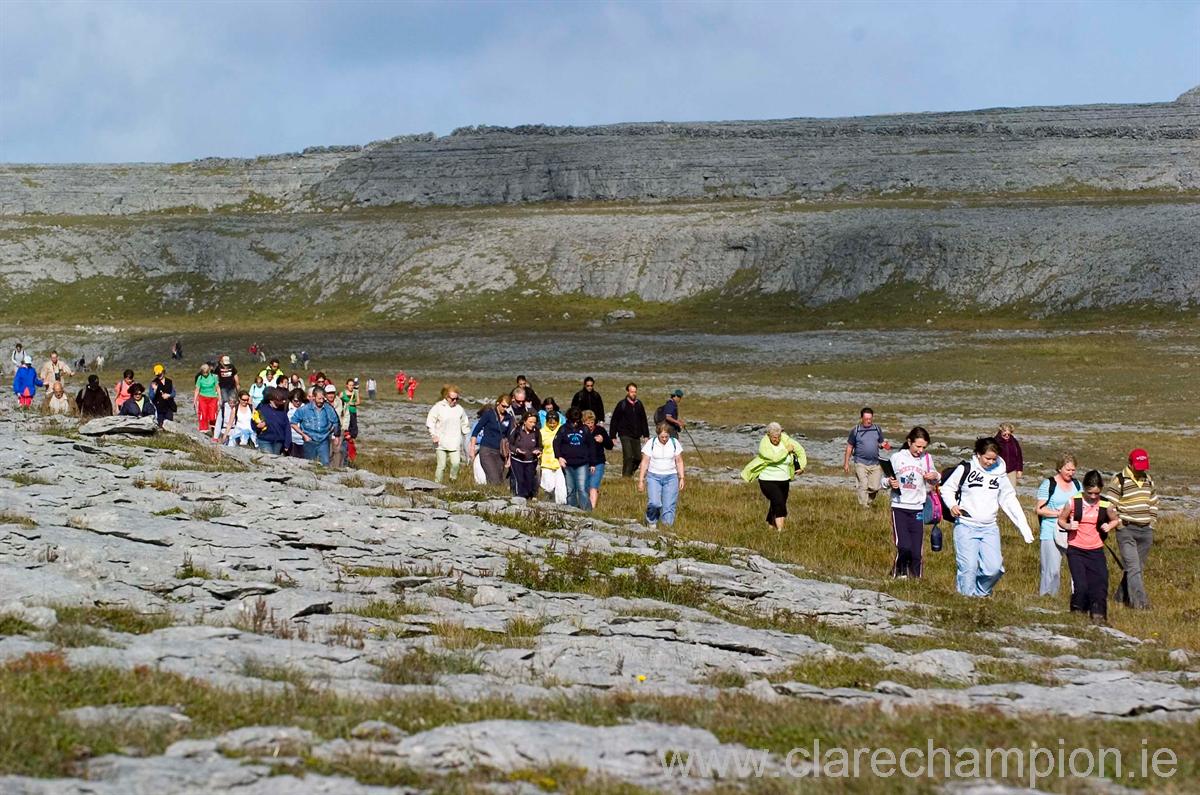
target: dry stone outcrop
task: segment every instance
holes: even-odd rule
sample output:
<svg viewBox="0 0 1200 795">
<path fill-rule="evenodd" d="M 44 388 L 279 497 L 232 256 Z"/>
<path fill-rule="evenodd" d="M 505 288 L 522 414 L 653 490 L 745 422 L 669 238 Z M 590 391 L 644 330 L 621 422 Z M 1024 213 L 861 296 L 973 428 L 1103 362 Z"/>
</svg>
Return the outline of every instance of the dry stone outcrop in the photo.
<svg viewBox="0 0 1200 795">
<path fill-rule="evenodd" d="M 956 305 L 1012 306 L 1027 314 L 1128 303 L 1194 308 L 1200 301 L 1195 252 L 1200 242 L 1200 110 L 1191 90 L 1174 102 L 991 110 L 835 119 L 568 127 L 466 128 L 447 136 L 405 136 L 361 147 L 334 147 L 250 160 L 210 159 L 175 165 L 0 165 L 0 275 L 13 289 L 51 289 L 91 277 L 115 281 L 134 266 L 152 307 L 189 312 L 203 300 L 232 300 L 234 284 L 271 307 L 283 297 L 278 284 L 314 284 L 313 301 L 354 299 L 383 318 L 402 316 L 447 297 L 486 292 L 516 270 L 553 292 L 670 301 L 724 293 L 788 293 L 813 306 L 855 297 L 901 283 L 940 292 Z"/>
</svg>

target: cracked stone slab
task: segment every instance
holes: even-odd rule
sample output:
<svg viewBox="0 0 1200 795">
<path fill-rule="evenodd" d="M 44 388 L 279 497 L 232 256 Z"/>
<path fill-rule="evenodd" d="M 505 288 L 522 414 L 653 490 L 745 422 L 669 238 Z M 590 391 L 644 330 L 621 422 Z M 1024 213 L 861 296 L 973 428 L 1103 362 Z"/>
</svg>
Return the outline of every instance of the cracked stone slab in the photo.
<svg viewBox="0 0 1200 795">
<path fill-rule="evenodd" d="M 62 711 L 60 716 L 81 726 L 88 727 L 118 726 L 167 732 L 185 729 L 190 726 L 192 721 L 187 715 L 172 707 L 154 705 L 137 707 L 124 707 L 117 704 L 97 707 L 91 706 Z"/>
<path fill-rule="evenodd" d="M 822 688 L 799 682 L 778 683 L 773 686 L 778 694 L 845 704 L 875 703 L 885 707 L 904 706 L 926 708 L 948 706 L 969 710 L 982 706 L 994 707 L 1009 714 L 1030 715 L 1046 714 L 1095 719 L 1140 719 L 1160 721 L 1195 721 L 1200 718 L 1200 689 L 1171 682 L 1149 680 L 1127 671 L 1080 672 L 1067 685 L 1049 686 L 1027 683 L 1012 683 L 993 685 L 978 685 L 960 690 L 906 688 L 886 682 L 886 692 L 872 692 L 848 688 Z M 1096 692 L 1105 692 L 1105 699 L 1096 698 Z"/>
<path fill-rule="evenodd" d="M 560 765 L 583 768 L 593 775 L 606 776 L 645 787 L 677 792 L 708 789 L 715 783 L 711 780 L 678 777 L 665 770 L 658 754 L 684 750 L 704 752 L 746 752 L 742 746 L 720 743 L 710 732 L 698 728 L 641 722 L 617 726 L 593 727 L 554 721 L 496 720 L 445 726 L 410 736 L 392 745 L 366 741 L 336 741 L 314 749 L 317 758 L 372 758 L 437 773 L 463 772 L 482 767 L 507 772 Z M 776 770 L 778 765 L 766 764 L 765 770 Z"/>
</svg>

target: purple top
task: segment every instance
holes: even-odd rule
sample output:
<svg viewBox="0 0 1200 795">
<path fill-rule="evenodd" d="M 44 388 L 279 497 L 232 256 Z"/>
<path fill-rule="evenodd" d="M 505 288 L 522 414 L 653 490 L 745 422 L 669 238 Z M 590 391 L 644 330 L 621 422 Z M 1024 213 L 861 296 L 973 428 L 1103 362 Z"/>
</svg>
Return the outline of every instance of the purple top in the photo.
<svg viewBox="0 0 1200 795">
<path fill-rule="evenodd" d="M 1015 435 L 1011 435 L 1006 442 L 999 433 L 994 438 L 1000 449 L 1000 456 L 1004 463 L 1008 472 L 1018 472 L 1023 471 L 1023 454 L 1020 444 Z"/>
</svg>

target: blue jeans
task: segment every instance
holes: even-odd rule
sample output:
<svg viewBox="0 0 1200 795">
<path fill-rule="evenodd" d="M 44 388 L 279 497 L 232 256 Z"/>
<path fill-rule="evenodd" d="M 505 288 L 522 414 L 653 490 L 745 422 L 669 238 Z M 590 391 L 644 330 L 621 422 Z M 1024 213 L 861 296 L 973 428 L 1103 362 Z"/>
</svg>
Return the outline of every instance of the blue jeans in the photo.
<svg viewBox="0 0 1200 795">
<path fill-rule="evenodd" d="M 305 443 L 303 447 L 304 458 L 307 460 L 318 460 L 322 466 L 329 467 L 330 463 L 330 446 L 327 438 L 323 440 L 319 440 L 314 439 Z"/>
<path fill-rule="evenodd" d="M 595 465 L 595 473 L 588 473 L 587 482 L 587 489 L 599 489 L 605 472 L 606 466 L 605 462 Z"/>
<path fill-rule="evenodd" d="M 278 455 L 282 454 L 283 450 L 283 442 L 279 441 L 267 441 L 260 439 L 258 441 L 258 448 L 267 453 Z"/>
<path fill-rule="evenodd" d="M 1004 573 L 998 525 L 994 524 L 984 526 L 967 525 L 960 521 L 954 526 L 954 540 L 957 571 L 957 591 L 966 596 L 988 597 Z"/>
<path fill-rule="evenodd" d="M 588 465 L 570 466 L 564 468 L 567 491 L 567 504 L 575 506 L 585 511 L 590 511 L 592 507 L 586 489 L 588 473 Z"/>
<path fill-rule="evenodd" d="M 255 443 L 255 434 L 250 430 L 233 428 L 229 433 L 227 446 L 238 446 L 243 444 L 252 445 Z"/>
<path fill-rule="evenodd" d="M 646 478 L 646 487 L 647 499 L 646 518 L 647 524 L 653 525 L 658 522 L 670 527 L 674 522 L 679 493 L 679 481 L 677 473 L 662 475 L 647 473 Z"/>
</svg>

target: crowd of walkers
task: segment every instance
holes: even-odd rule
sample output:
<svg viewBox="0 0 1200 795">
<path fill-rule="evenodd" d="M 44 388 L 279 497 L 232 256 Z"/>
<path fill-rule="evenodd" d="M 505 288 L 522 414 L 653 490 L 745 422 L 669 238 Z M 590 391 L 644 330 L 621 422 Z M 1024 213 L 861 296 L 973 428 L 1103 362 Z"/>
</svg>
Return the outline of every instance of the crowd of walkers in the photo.
<svg viewBox="0 0 1200 795">
<path fill-rule="evenodd" d="M 523 374 L 512 389 L 468 417 L 458 387 L 447 383 L 425 419 L 436 455 L 435 481 L 458 480 L 464 453 L 477 484 L 508 484 L 514 496 L 544 499 L 590 512 L 598 506 L 610 450 L 621 449 L 621 477 L 634 478 L 646 496 L 645 523 L 673 525 L 685 479 L 680 412 L 683 390 L 672 390 L 650 418 L 633 382 L 608 416 L 593 378 L 587 377 L 564 410 L 552 396 L 541 399 Z M 853 476 L 858 504 L 867 509 L 885 489 L 889 495 L 893 577 L 922 578 L 927 526 L 932 552 L 942 550 L 941 521 L 952 521 L 957 591 L 969 597 L 990 597 L 1004 572 L 998 516 L 1003 511 L 1028 544 L 1034 535 L 1016 493 L 1024 474 L 1023 451 L 1010 423 L 1001 424 L 994 435 L 977 439 L 969 457 L 941 470 L 930 455 L 930 433 L 922 426 L 913 427 L 895 452 L 867 406 L 846 438 L 842 468 Z M 1096 468 L 1079 477 L 1076 456 L 1064 452 L 1038 487 L 1033 507 L 1038 521 L 1041 596 L 1058 595 L 1064 558 L 1070 575 L 1070 608 L 1102 624 L 1107 618 L 1109 572 L 1106 551 L 1124 573 L 1114 597 L 1130 607 L 1149 608 L 1144 572 L 1158 514 L 1158 499 L 1145 449 L 1134 449 L 1121 470 L 1106 480 Z M 336 467 L 355 461 L 360 401 L 359 378 L 347 379 L 342 390 L 322 372 L 288 374 L 256 344 L 251 350 L 265 364 L 245 386 L 230 354 L 202 364 L 191 382 L 198 429 L 220 444 L 255 447 Z M 39 388 L 46 388 L 45 411 L 91 418 L 118 415 L 153 418 L 159 424 L 175 419 L 177 390 L 164 365 L 156 363 L 148 387 L 126 369 L 110 395 L 94 372 L 71 401 L 64 384 L 76 372 L 53 351 L 39 369 L 19 344 L 10 356 L 15 368 L 11 387 L 20 408 L 31 408 Z M 767 503 L 766 522 L 776 532 L 786 527 L 790 483 L 808 467 L 804 448 L 773 422 L 767 425 L 754 457 L 741 472 L 745 482 L 756 482 Z M 412 401 L 418 381 L 402 371 L 396 374 L 396 392 Z M 367 379 L 368 400 L 376 398 L 377 382 Z M 172 359 L 182 359 L 182 343 L 172 346 Z M 306 369 L 310 359 L 304 351 L 300 358 Z M 1115 533 L 1116 549 L 1105 543 Z"/>
<path fill-rule="evenodd" d="M 540 400 L 525 375 L 520 375 L 513 388 L 479 410 L 472 421 L 461 403 L 461 392 L 453 383 L 442 386 L 440 400 L 430 408 L 425 422 L 436 452 L 435 480 L 441 484 L 448 473 L 451 481 L 458 479 L 464 446 L 476 483 L 498 485 L 507 481 L 513 494 L 529 500 L 539 496 L 589 512 L 597 507 L 607 466 L 607 452 L 621 446 L 623 478 L 636 476 L 639 490 L 647 493 L 646 523 L 670 526 L 675 519 L 679 495 L 686 483 L 682 446 L 677 435 L 685 425 L 679 418 L 679 404 L 684 392 L 676 388 L 655 414 L 655 428 L 652 436 L 645 406 L 639 398 L 637 385 L 630 382 L 607 423 L 603 399 L 595 388 L 595 379 L 587 377 L 565 411 L 552 396 Z"/>
<path fill-rule="evenodd" d="M 931 550 L 942 549 L 940 521 L 952 520 L 957 590 L 965 596 L 989 597 L 1004 572 L 997 515 L 1003 510 L 1027 544 L 1034 537 L 1015 490 L 1024 476 L 1023 452 L 1010 423 L 1001 424 L 994 435 L 977 439 L 970 457 L 939 471 L 928 451 L 931 435 L 921 426 L 912 428 L 898 451 L 883 459 L 880 452 L 892 449 L 867 406 L 847 438 L 843 467 L 854 472 L 858 502 L 867 508 L 886 483 L 889 490 L 892 539 L 895 550 L 892 576 L 921 578 L 926 526 L 931 526 Z M 1143 575 L 1158 515 L 1158 499 L 1146 450 L 1138 448 L 1128 453 L 1127 464 L 1106 481 L 1099 469 L 1088 470 L 1080 483 L 1076 456 L 1066 452 L 1057 459 L 1055 472 L 1040 482 L 1032 508 L 1039 521 L 1040 595 L 1053 596 L 1059 593 L 1062 561 L 1065 557 L 1070 575 L 1070 608 L 1101 624 L 1107 620 L 1109 571 L 1105 551 L 1124 573 L 1114 597 L 1130 608 L 1150 607 Z M 772 505 L 769 517 L 778 515 L 778 491 L 762 488 Z M 1104 542 L 1115 532 L 1116 550 Z M 760 458 L 779 452 L 760 450 Z"/>
</svg>

